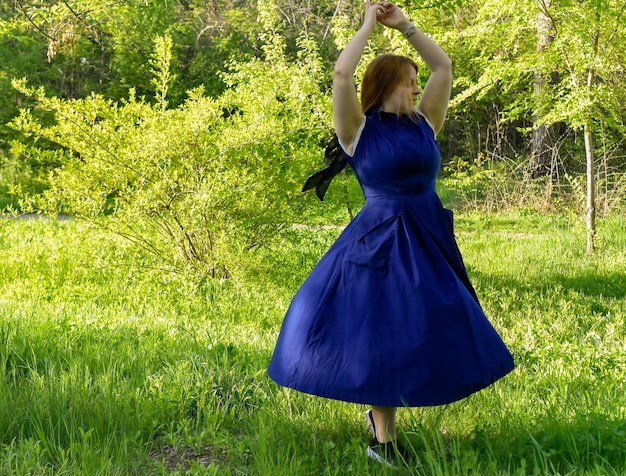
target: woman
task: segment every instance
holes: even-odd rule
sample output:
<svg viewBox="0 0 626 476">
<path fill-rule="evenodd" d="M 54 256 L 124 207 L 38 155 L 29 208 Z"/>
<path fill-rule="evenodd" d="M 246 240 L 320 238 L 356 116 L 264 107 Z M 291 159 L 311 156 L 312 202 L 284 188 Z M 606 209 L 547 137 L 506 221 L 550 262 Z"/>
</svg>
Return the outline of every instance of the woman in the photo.
<svg viewBox="0 0 626 476">
<path fill-rule="evenodd" d="M 268 372 L 276 383 L 318 396 L 371 405 L 365 416 L 374 437 L 366 454 L 391 466 L 404 451 L 398 443 L 395 420 L 397 407 L 442 405 L 459 400 L 493 383 L 514 368 L 512 356 L 483 313 L 467 274 L 453 235 L 451 212 L 444 209 L 435 191 L 435 179 L 441 163 L 435 135 L 443 126 L 451 90 L 451 61 L 442 49 L 413 25 L 396 5 L 386 2 L 368 2 L 363 25 L 336 61 L 333 83 L 333 109 L 336 133 L 345 157 L 354 170 L 366 198 L 364 206 L 317 265 L 293 299 L 287 312 Z M 367 68 L 361 84 L 361 103 L 352 79 L 367 42 L 377 23 L 402 32 L 432 72 L 422 93 L 417 83 L 417 65 L 408 58 L 390 55 L 379 56 Z"/>
</svg>

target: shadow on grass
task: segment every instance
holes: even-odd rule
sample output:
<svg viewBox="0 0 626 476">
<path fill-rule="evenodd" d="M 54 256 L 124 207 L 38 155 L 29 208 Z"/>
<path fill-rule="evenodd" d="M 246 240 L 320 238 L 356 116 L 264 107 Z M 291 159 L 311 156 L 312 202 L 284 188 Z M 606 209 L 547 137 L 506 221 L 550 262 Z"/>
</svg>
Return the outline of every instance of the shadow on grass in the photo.
<svg viewBox="0 0 626 476">
<path fill-rule="evenodd" d="M 488 475 L 566 474 L 622 475 L 626 469 L 626 454 L 623 450 L 623 443 L 626 437 L 626 422 L 602 415 L 588 414 L 578 416 L 568 421 L 545 420 L 531 425 L 520 424 L 509 426 L 504 432 L 493 432 L 488 429 L 476 430 L 462 437 L 448 434 L 442 436 L 437 430 L 429 431 L 422 429 L 407 433 L 405 437 L 416 459 L 410 466 L 408 474 L 423 475 Z"/>
<path fill-rule="evenodd" d="M 574 471 L 583 472 L 595 472 L 601 467 L 609 473 L 622 474 L 626 467 L 626 458 L 623 449 L 623 444 L 626 433 L 626 422 L 601 415 L 584 414 L 576 416 L 569 421 L 546 419 L 531 428 L 519 428 L 506 435 L 497 435 L 496 440 L 510 441 L 511 464 L 514 470 L 525 462 L 534 470 L 539 469 L 542 474 L 569 474 Z M 519 466 L 515 464 L 515 453 L 521 453 L 518 457 Z M 507 451 L 507 445 L 501 449 Z"/>
<path fill-rule="evenodd" d="M 613 298 L 621 299 L 626 298 L 626 273 L 614 272 L 590 273 L 578 273 L 574 276 L 561 273 L 546 272 L 531 279 L 527 276 L 522 275 L 518 277 L 507 275 L 494 275 L 474 269 L 470 271 L 470 278 L 488 289 L 514 289 L 522 293 L 535 294 L 539 291 L 546 291 L 553 289 L 563 293 L 576 293 L 582 296 Z"/>
</svg>

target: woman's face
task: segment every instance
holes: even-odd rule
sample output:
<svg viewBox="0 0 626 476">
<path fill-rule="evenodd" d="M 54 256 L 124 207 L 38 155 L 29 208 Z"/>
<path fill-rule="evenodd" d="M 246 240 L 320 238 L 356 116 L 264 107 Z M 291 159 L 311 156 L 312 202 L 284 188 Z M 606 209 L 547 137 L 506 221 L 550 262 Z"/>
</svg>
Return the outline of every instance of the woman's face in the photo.
<svg viewBox="0 0 626 476">
<path fill-rule="evenodd" d="M 409 66 L 407 76 L 392 92 L 383 102 L 382 110 L 399 114 L 410 114 L 415 109 L 421 90 L 417 82 L 417 73 L 415 69 Z"/>
</svg>

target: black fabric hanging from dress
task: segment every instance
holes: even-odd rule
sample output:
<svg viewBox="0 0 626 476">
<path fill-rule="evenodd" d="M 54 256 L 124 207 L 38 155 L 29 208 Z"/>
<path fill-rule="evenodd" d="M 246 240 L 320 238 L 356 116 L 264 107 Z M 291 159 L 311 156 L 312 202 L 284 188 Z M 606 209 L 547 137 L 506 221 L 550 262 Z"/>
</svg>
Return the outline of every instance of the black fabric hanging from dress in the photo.
<svg viewBox="0 0 626 476">
<path fill-rule="evenodd" d="M 336 133 L 325 148 L 325 163 L 329 166 L 324 169 L 314 174 L 308 178 L 302 190 L 302 193 L 314 188 L 317 196 L 322 202 L 332 179 L 346 167 L 347 163 L 340 145 Z"/>
</svg>

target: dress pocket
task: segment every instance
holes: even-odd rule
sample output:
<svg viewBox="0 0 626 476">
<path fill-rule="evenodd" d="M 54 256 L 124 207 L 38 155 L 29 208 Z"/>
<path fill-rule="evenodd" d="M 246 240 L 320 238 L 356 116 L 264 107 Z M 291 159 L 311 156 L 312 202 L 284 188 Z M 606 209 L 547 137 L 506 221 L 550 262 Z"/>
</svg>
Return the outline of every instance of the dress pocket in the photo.
<svg viewBox="0 0 626 476">
<path fill-rule="evenodd" d="M 348 262 L 356 265 L 368 267 L 374 269 L 381 269 L 385 268 L 390 257 L 397 237 L 400 215 L 394 215 L 375 222 L 363 223 L 356 227 L 356 240 L 350 254 L 346 258 Z"/>
</svg>

